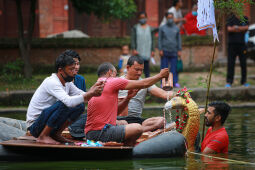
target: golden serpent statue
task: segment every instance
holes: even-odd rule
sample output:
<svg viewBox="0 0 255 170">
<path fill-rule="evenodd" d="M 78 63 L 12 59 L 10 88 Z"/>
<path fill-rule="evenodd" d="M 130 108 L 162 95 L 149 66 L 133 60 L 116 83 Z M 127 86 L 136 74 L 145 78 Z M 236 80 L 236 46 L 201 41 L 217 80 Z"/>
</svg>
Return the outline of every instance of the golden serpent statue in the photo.
<svg viewBox="0 0 255 170">
<path fill-rule="evenodd" d="M 188 146 L 187 146 L 189 151 L 194 151 L 194 146 L 197 134 L 198 134 L 200 121 L 200 113 L 198 109 L 198 105 L 193 101 L 189 93 L 191 91 L 189 91 L 185 88 L 178 91 L 175 97 L 174 97 L 169 101 L 165 104 L 165 110 L 176 109 L 182 109 L 182 111 L 181 115 L 177 116 L 176 119 L 176 130 L 183 134 L 186 139 Z"/>
</svg>

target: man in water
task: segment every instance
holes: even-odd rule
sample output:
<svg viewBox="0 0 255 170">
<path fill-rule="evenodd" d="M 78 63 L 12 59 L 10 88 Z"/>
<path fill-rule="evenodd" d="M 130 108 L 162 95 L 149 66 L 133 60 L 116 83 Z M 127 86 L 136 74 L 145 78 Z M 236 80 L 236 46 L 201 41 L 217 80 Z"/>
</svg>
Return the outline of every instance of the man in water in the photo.
<svg viewBox="0 0 255 170">
<path fill-rule="evenodd" d="M 229 114 L 231 110 L 230 106 L 226 103 L 221 101 L 217 101 L 210 103 L 208 109 L 205 114 L 206 124 L 209 128 L 203 141 L 201 145 L 201 152 L 205 154 L 218 153 L 226 153 L 228 152 L 229 138 L 226 130 L 224 126 L 223 125 Z"/>
</svg>

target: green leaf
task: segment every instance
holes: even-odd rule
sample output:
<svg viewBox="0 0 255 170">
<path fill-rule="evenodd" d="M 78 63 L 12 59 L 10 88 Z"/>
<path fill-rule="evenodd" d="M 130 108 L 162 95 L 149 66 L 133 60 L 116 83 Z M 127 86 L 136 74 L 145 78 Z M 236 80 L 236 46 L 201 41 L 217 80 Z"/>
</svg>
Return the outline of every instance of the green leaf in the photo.
<svg viewBox="0 0 255 170">
<path fill-rule="evenodd" d="M 88 14 L 89 15 L 93 13 L 94 15 L 103 20 L 107 21 L 113 19 L 126 19 L 130 18 L 134 15 L 137 10 L 134 0 L 85 0 L 71 0 L 72 4 L 77 10 L 77 11 L 81 13 L 84 12 Z"/>
</svg>

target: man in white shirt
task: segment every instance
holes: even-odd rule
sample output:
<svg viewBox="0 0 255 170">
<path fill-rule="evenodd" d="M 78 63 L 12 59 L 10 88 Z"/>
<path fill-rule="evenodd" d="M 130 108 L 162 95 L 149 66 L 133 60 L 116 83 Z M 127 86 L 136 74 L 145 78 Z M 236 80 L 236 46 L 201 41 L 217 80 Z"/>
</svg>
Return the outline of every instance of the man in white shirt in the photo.
<svg viewBox="0 0 255 170">
<path fill-rule="evenodd" d="M 79 89 L 73 84 L 72 80 L 74 79 L 75 67 L 75 62 L 72 55 L 78 55 L 77 53 L 71 50 L 65 50 L 56 60 L 55 65 L 56 73 L 54 73 L 49 77 L 45 79 L 35 92 L 30 102 L 27 113 L 26 118 L 27 125 L 28 129 L 33 136 L 37 138 L 37 142 L 41 143 L 54 144 L 60 144 L 60 142 L 69 142 L 68 140 L 61 136 L 62 131 L 69 125 L 79 117 L 84 111 L 84 103 L 90 100 L 94 96 L 100 96 L 102 92 L 104 86 L 104 82 L 98 82 L 93 85 L 87 93 Z"/>
<path fill-rule="evenodd" d="M 183 17 L 181 9 L 183 5 L 183 4 L 182 0 L 174 0 L 173 2 L 173 6 L 170 8 L 168 10 L 169 13 L 173 13 L 174 17 L 174 21 L 175 23 L 179 28 L 180 30 L 182 27 L 183 22 L 186 22 L 186 19 Z M 161 26 L 165 24 L 166 24 L 167 20 L 166 21 L 166 17 L 164 17 L 160 25 Z"/>
<path fill-rule="evenodd" d="M 130 95 L 128 94 L 128 90 L 120 90 L 118 96 L 119 105 L 118 112 L 118 116 L 119 114 L 118 120 L 125 120 L 129 123 L 138 123 L 142 125 L 143 132 L 152 131 L 156 130 L 157 129 L 163 128 L 164 124 L 165 121 L 163 117 L 153 117 L 146 119 L 142 118 L 142 114 L 143 108 L 145 102 L 145 98 L 148 91 L 153 96 L 167 100 L 167 98 L 170 99 L 174 96 L 172 91 L 165 91 L 155 85 L 153 85 L 147 88 L 141 89 L 135 94 Z M 127 74 L 121 77 L 122 78 L 129 80 L 141 80 L 141 76 L 143 71 L 144 66 L 144 62 L 143 61 L 140 57 L 136 56 L 131 56 L 128 61 L 127 64 Z"/>
</svg>

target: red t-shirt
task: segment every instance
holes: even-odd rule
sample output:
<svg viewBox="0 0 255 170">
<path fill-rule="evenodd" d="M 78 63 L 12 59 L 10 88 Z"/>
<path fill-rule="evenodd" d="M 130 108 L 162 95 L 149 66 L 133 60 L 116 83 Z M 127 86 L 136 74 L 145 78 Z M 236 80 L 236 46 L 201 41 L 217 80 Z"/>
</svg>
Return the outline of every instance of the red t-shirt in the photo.
<svg viewBox="0 0 255 170">
<path fill-rule="evenodd" d="M 86 133 L 93 130 L 100 130 L 106 125 L 104 124 L 109 124 L 116 125 L 117 114 L 118 106 L 118 94 L 119 90 L 124 90 L 128 83 L 128 79 L 116 78 L 108 78 L 103 90 L 101 96 L 97 97 L 93 97 L 89 100 L 88 104 L 87 113 L 87 118 L 85 132 Z M 97 80 L 102 80 L 105 78 L 100 78 Z"/>
<path fill-rule="evenodd" d="M 207 132 L 205 137 L 201 145 L 201 149 L 202 153 L 203 151 L 206 147 L 208 147 L 218 153 L 227 153 L 228 151 L 229 140 L 228 135 L 225 128 L 223 126 L 222 128 L 217 130 L 213 132 L 212 131 L 212 127 L 210 127 Z"/>
<path fill-rule="evenodd" d="M 202 35 L 206 35 L 206 31 L 204 30 L 199 31 L 197 27 L 197 16 L 192 15 L 192 12 L 188 13 L 185 17 L 186 21 L 184 25 L 183 24 L 186 34 L 189 35 L 193 34 Z M 184 34 L 184 32 L 182 29 L 181 34 Z"/>
</svg>

